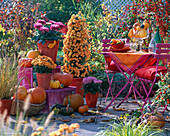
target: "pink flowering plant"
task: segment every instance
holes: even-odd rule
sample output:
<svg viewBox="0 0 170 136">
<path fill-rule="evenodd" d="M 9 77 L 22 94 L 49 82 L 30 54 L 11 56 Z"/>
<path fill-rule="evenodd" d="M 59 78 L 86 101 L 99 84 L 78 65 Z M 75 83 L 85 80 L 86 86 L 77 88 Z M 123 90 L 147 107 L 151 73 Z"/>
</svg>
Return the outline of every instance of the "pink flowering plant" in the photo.
<svg viewBox="0 0 170 136">
<path fill-rule="evenodd" d="M 38 41 L 38 39 L 40 43 L 41 41 L 43 45 L 44 44 L 46 40 L 57 40 L 55 41 L 62 39 L 62 37 L 65 33 L 66 35 L 67 30 L 67 26 L 66 26 L 61 22 L 56 22 L 51 20 L 51 21 L 42 20 L 38 20 L 34 25 L 34 27 L 36 30 L 34 37 L 34 39 Z"/>
<path fill-rule="evenodd" d="M 83 85 L 84 83 L 83 87 L 85 96 L 88 92 L 92 92 L 90 93 L 95 95 L 97 91 L 98 92 L 99 92 L 101 88 L 100 87 L 100 86 L 102 82 L 102 81 L 97 79 L 94 77 L 88 76 L 90 77 L 85 77 L 83 80 Z"/>
</svg>

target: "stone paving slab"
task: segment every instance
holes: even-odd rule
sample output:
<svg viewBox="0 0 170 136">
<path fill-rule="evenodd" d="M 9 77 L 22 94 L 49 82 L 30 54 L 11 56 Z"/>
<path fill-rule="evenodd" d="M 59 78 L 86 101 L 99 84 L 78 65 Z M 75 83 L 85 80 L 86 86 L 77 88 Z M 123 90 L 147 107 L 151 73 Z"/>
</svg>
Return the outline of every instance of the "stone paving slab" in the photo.
<svg viewBox="0 0 170 136">
<path fill-rule="evenodd" d="M 117 111 L 113 110 L 113 106 L 112 106 L 105 112 L 110 112 L 114 114 L 108 115 L 104 115 L 106 116 L 100 115 L 98 116 L 97 123 L 90 123 L 78 122 L 78 121 L 87 119 L 91 117 L 97 117 L 95 116 L 83 116 L 77 112 L 74 112 L 75 115 L 81 117 L 78 119 L 72 119 L 69 116 L 55 115 L 52 117 L 61 117 L 65 119 L 70 119 L 72 120 L 66 124 L 70 125 L 72 123 L 77 123 L 77 121 L 80 125 L 80 128 L 76 131 L 79 136 L 94 136 L 99 132 L 99 128 L 107 125 L 112 122 L 102 122 L 102 120 L 108 120 L 112 118 L 116 115 L 119 116 L 127 112 L 128 111 Z M 135 109 L 138 108 L 138 105 L 130 102 L 125 102 L 119 107 L 125 108 L 129 110 Z M 165 127 L 162 129 L 166 129 L 168 130 L 160 135 L 161 136 L 170 136 L 170 123 L 166 123 Z M 55 121 L 50 123 L 47 129 L 50 129 L 53 124 L 56 123 L 56 126 L 54 130 L 57 130 L 59 125 L 64 123 L 60 121 Z M 26 124 L 28 125 L 28 129 L 27 132 L 28 136 L 32 135 L 31 134 L 30 132 L 32 131 L 31 123 L 29 122 Z M 10 129 L 6 131 L 6 134 L 9 136 L 11 135 L 12 136 L 12 132 L 14 128 L 14 124 Z M 109 102 L 104 103 L 104 98 L 100 106 L 105 107 Z M 35 117 L 37 118 L 41 117 L 43 115 L 43 116 L 47 116 L 47 114 L 46 114 L 40 114 Z M 15 122 L 15 116 L 11 116 L 10 119 L 13 122 Z M 166 112 L 164 116 L 165 117 L 169 114 Z M 38 122 L 38 126 L 41 126 L 40 122 L 39 124 Z M 28 121 L 30 118 L 29 116 Z M 99 100 L 98 103 L 99 105 Z"/>
</svg>

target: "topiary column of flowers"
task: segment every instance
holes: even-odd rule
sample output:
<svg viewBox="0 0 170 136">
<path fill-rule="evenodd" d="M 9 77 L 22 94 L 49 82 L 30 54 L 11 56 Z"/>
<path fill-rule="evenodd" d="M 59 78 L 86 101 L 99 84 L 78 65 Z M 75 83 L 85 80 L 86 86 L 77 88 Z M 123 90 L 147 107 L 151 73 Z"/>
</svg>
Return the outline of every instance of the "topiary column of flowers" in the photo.
<svg viewBox="0 0 170 136">
<path fill-rule="evenodd" d="M 90 49 L 89 51 L 90 46 L 89 41 L 88 43 L 89 37 L 86 26 L 86 19 L 82 17 L 81 12 L 80 12 L 76 15 L 72 14 L 71 18 L 68 23 L 68 31 L 66 35 L 65 34 L 65 38 L 63 41 L 64 45 L 63 49 L 64 55 L 64 66 L 62 66 L 62 68 L 63 72 L 72 74 L 73 76 L 73 83 L 70 85 L 78 87 L 77 88 L 76 93 L 78 93 L 82 95 L 83 97 L 84 91 L 78 89 L 81 89 L 83 85 L 83 81 L 82 83 L 83 78 L 87 76 L 88 75 L 90 70 L 91 70 L 88 61 L 90 57 Z M 78 83 L 74 81 L 78 81 L 76 80 L 81 81 Z"/>
</svg>

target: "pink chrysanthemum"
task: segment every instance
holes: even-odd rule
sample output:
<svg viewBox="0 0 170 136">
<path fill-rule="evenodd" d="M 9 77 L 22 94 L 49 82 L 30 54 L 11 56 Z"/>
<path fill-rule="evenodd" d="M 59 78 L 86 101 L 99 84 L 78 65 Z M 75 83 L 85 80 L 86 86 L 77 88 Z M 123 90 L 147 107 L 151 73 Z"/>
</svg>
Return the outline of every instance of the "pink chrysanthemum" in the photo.
<svg viewBox="0 0 170 136">
<path fill-rule="evenodd" d="M 50 20 L 49 23 L 54 24 L 58 23 L 52 20 Z"/>
<path fill-rule="evenodd" d="M 56 24 L 52 24 L 50 27 L 50 30 L 56 30 L 59 31 L 57 30 L 61 27 L 60 26 Z"/>
<path fill-rule="evenodd" d="M 44 20 L 38 20 L 37 23 L 46 24 L 46 21 Z"/>
<path fill-rule="evenodd" d="M 49 28 L 45 27 L 40 27 L 40 29 L 38 30 L 42 31 L 49 32 Z"/>
<path fill-rule="evenodd" d="M 35 29 L 38 29 L 43 26 L 42 25 L 41 23 L 35 23 L 34 26 Z"/>
</svg>

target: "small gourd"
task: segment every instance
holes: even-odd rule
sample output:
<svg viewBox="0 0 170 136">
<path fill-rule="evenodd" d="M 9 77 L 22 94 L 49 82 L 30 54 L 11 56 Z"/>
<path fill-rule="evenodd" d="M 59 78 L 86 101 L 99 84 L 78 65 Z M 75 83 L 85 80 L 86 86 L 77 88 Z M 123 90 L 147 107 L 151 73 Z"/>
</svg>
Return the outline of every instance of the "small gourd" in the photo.
<svg viewBox="0 0 170 136">
<path fill-rule="evenodd" d="M 150 25 L 149 24 L 146 20 L 143 22 L 143 24 L 145 29 L 148 29 Z"/>
<path fill-rule="evenodd" d="M 84 105 L 84 100 L 82 96 L 80 94 L 76 93 L 77 94 L 71 94 L 66 96 L 63 101 L 63 105 L 66 106 L 69 104 L 71 105 L 69 106 L 75 110 L 73 111 L 77 111 L 79 107 Z"/>
<path fill-rule="evenodd" d="M 134 37 L 133 28 L 132 30 L 131 28 L 128 34 L 128 35 L 130 38 Z"/>
<path fill-rule="evenodd" d="M 69 103 L 67 106 L 68 107 L 64 107 L 62 109 L 61 107 L 60 114 L 64 116 L 68 116 L 74 113 L 72 112 L 74 111 L 73 108 L 69 107 Z"/>
<path fill-rule="evenodd" d="M 60 81 L 56 80 L 51 80 L 50 83 L 50 88 L 55 89 L 61 88 L 60 87 Z"/>
<path fill-rule="evenodd" d="M 147 30 L 143 28 L 143 29 L 140 30 L 138 34 L 140 38 L 143 38 L 147 36 Z"/>
<path fill-rule="evenodd" d="M 87 105 L 82 105 L 84 106 L 80 106 L 78 109 L 78 112 L 81 114 L 83 114 L 89 110 L 87 109 L 89 109 Z"/>
</svg>

